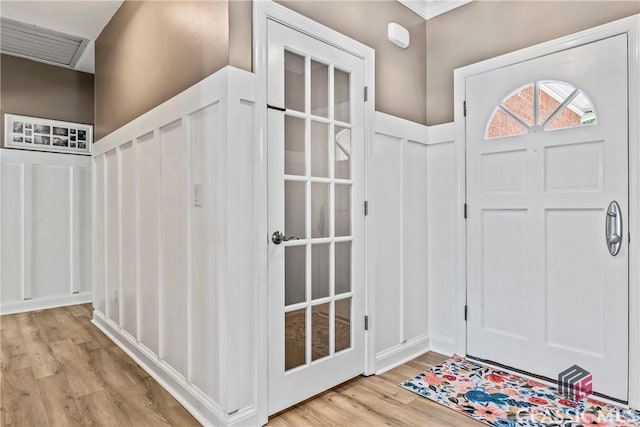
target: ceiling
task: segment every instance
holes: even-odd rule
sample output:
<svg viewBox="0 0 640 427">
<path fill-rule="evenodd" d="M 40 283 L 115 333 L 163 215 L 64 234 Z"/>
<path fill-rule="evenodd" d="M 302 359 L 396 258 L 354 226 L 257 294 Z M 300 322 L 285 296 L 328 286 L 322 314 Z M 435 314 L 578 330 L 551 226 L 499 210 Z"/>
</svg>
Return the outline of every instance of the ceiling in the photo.
<svg viewBox="0 0 640 427">
<path fill-rule="evenodd" d="M 88 39 L 89 41 L 85 50 L 73 69 L 94 74 L 94 46 L 95 40 L 120 6 L 123 0 L 79 1 L 10 1 L 2 0 L 1 5 L 0 15 L 4 17 L 68 34 Z"/>
<path fill-rule="evenodd" d="M 461 6 L 473 0 L 398 0 L 403 4 L 410 9 L 422 17 L 427 20 Z"/>
</svg>

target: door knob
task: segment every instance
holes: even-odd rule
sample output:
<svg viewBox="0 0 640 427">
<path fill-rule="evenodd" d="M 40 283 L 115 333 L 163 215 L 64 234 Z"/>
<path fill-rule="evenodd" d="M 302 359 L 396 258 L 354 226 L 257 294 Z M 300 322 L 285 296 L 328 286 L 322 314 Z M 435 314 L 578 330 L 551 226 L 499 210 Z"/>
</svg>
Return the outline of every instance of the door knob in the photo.
<svg viewBox="0 0 640 427">
<path fill-rule="evenodd" d="M 274 244 L 281 244 L 281 242 L 286 241 L 284 242 L 291 240 L 300 240 L 300 238 L 295 236 L 292 236 L 288 237 L 283 234 L 279 231 L 277 231 L 272 234 L 271 239 Z"/>
</svg>

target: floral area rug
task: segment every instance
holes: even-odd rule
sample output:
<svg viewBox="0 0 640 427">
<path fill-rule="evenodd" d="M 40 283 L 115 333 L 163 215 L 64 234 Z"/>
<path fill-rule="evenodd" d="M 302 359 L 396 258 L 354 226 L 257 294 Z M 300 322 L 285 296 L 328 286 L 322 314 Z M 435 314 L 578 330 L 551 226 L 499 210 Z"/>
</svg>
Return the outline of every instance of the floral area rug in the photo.
<svg viewBox="0 0 640 427">
<path fill-rule="evenodd" d="M 401 384 L 402 387 L 482 422 L 494 426 L 565 426 L 569 427 L 590 426 L 640 426 L 640 412 L 621 408 L 592 399 L 586 398 L 576 403 L 566 399 L 553 387 L 515 375 L 510 374 L 476 362 L 455 356 Z"/>
</svg>

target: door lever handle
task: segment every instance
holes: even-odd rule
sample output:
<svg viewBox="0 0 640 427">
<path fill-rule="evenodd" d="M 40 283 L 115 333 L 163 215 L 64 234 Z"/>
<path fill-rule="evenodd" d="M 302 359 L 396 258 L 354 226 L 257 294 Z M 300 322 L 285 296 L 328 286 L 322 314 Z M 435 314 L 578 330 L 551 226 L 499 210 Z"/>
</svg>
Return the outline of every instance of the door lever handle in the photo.
<svg viewBox="0 0 640 427">
<path fill-rule="evenodd" d="M 605 235 L 607 247 L 612 256 L 616 256 L 620 251 L 622 244 L 623 227 L 620 206 L 616 201 L 612 201 L 609 205 L 607 209 L 605 224 Z"/>
<path fill-rule="evenodd" d="M 271 239 L 274 244 L 281 244 L 284 240 L 284 242 L 292 240 L 300 240 L 300 238 L 295 236 L 292 236 L 288 237 L 283 234 L 279 231 L 277 231 L 272 234 Z"/>
<path fill-rule="evenodd" d="M 621 236 L 617 234 L 614 233 L 614 234 L 607 236 L 607 240 L 610 245 L 614 245 L 618 244 L 621 240 Z"/>
</svg>

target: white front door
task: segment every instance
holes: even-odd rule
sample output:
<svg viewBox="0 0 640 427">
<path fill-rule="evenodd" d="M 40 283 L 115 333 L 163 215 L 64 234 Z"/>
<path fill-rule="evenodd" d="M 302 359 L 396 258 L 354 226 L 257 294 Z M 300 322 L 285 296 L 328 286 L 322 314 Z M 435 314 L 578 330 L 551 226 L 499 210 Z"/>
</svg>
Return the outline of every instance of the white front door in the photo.
<svg viewBox="0 0 640 427">
<path fill-rule="evenodd" d="M 627 42 L 626 34 L 599 41 L 470 77 L 466 79 L 467 185 L 468 218 L 467 223 L 467 300 L 468 304 L 467 351 L 469 355 L 553 379 L 562 371 L 576 364 L 592 373 L 594 391 L 625 402 L 628 396 L 628 187 Z M 613 242 L 620 233 L 619 252 L 613 256 L 609 250 L 607 236 Z M 620 211 L 617 215 L 609 205 L 616 201 Z"/>
<path fill-rule="evenodd" d="M 269 303 L 269 414 L 275 413 L 364 372 L 364 289 L 365 255 L 363 202 L 364 198 L 364 63 L 362 59 L 278 23 L 268 20 L 268 153 Z"/>
</svg>

